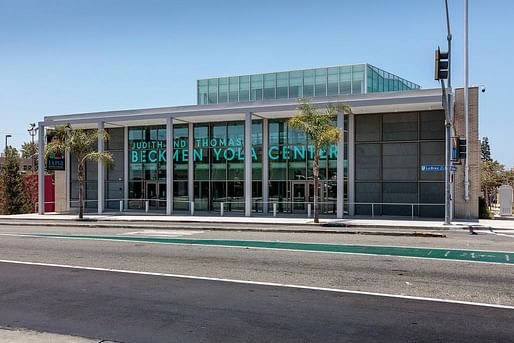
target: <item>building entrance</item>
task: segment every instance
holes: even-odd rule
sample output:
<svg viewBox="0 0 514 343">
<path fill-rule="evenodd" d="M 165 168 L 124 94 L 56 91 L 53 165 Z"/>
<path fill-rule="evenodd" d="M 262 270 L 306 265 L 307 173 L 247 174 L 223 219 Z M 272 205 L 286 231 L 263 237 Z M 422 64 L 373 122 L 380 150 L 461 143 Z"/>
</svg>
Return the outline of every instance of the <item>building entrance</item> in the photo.
<svg viewBox="0 0 514 343">
<path fill-rule="evenodd" d="M 291 193 L 292 213 L 303 213 L 307 212 L 309 202 L 311 205 L 311 210 L 313 210 L 314 196 L 314 186 L 313 181 L 291 181 Z M 329 187 L 328 182 L 320 181 L 318 194 L 319 212 L 324 213 L 330 212 L 333 206 L 329 198 Z"/>
<path fill-rule="evenodd" d="M 149 207 L 154 209 L 159 208 L 166 208 L 166 183 L 160 182 L 146 182 L 146 192 L 145 197 L 149 202 Z"/>
</svg>

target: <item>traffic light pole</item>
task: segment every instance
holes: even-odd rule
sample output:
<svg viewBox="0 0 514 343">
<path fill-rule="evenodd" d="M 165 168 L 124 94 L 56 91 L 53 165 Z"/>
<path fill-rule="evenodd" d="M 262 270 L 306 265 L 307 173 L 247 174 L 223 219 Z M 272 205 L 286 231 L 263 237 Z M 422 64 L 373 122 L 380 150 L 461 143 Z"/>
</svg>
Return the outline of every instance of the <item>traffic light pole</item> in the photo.
<svg viewBox="0 0 514 343">
<path fill-rule="evenodd" d="M 452 149 L 451 145 L 452 129 L 452 114 L 451 110 L 452 104 L 452 100 L 451 89 L 449 93 L 445 85 L 444 79 L 441 79 L 442 95 L 443 105 L 445 113 L 445 220 L 444 225 L 451 225 L 452 213 L 452 190 L 451 183 L 452 179 L 451 174 L 451 157 Z"/>
</svg>

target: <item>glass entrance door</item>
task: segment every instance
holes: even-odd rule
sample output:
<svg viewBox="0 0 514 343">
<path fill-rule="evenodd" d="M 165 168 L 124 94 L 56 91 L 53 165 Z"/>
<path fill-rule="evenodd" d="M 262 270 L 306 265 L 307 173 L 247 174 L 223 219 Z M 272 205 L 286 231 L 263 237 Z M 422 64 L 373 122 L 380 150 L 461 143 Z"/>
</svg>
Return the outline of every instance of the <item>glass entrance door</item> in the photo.
<svg viewBox="0 0 514 343">
<path fill-rule="evenodd" d="M 146 192 L 145 199 L 149 201 L 149 208 L 161 208 L 166 207 L 166 184 L 157 182 L 146 182 Z"/>
<path fill-rule="evenodd" d="M 292 212 L 303 212 L 307 211 L 307 206 L 306 202 L 308 201 L 308 192 L 307 183 L 303 181 L 297 182 L 299 181 L 293 181 L 291 184 L 291 192 Z"/>
<path fill-rule="evenodd" d="M 158 207 L 165 208 L 166 206 L 166 184 L 164 183 L 159 183 L 158 186 L 159 195 L 158 196 L 159 201 L 158 202 Z"/>
</svg>

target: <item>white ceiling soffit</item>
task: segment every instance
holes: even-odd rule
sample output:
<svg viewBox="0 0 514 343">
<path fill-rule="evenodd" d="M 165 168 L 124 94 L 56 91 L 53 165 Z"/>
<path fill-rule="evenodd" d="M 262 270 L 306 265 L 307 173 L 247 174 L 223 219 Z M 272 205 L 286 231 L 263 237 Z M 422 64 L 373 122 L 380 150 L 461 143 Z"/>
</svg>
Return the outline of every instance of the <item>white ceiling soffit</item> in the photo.
<svg viewBox="0 0 514 343">
<path fill-rule="evenodd" d="M 174 124 L 189 123 L 244 120 L 244 112 L 254 112 L 254 119 L 263 118 L 284 118 L 293 116 L 297 112 L 298 102 L 294 99 L 284 99 L 284 100 L 208 105 L 200 105 L 142 109 L 63 115 L 45 117 L 44 126 L 62 125 L 69 123 L 77 127 L 95 127 L 99 121 L 105 122 L 106 127 L 147 125 L 164 125 L 167 117 L 173 117 Z M 335 103 L 345 103 L 351 106 L 353 113 L 359 114 L 372 113 L 436 110 L 442 109 L 441 94 L 441 89 L 429 89 L 403 92 L 376 93 L 314 98 L 311 103 L 319 106 L 323 106 Z"/>
</svg>

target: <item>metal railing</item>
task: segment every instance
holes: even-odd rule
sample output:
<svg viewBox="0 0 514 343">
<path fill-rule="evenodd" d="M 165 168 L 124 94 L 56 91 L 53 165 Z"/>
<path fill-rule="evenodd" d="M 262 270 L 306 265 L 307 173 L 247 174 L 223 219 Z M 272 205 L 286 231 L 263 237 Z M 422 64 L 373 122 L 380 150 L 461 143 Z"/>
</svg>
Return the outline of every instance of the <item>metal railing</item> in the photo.
<svg viewBox="0 0 514 343">
<path fill-rule="evenodd" d="M 410 216 L 413 219 L 420 214 L 420 210 L 424 207 L 440 207 L 444 210 L 445 203 L 396 203 L 374 202 L 356 202 L 352 203 L 344 202 L 345 207 L 354 205 L 354 215 L 369 215 L 373 218 L 384 215 Z M 275 217 L 280 213 L 295 214 L 305 214 L 308 218 L 312 217 L 314 206 L 313 201 L 264 201 L 257 199 L 252 199 L 252 212 L 256 213 L 269 214 Z M 195 215 L 195 207 L 203 211 L 207 208 L 223 217 L 228 212 L 244 212 L 245 201 L 235 200 L 226 200 L 224 201 L 214 200 L 209 207 L 208 200 L 194 201 L 174 199 L 173 203 L 174 207 L 174 212 L 187 211 L 191 215 Z M 165 210 L 167 200 L 152 198 L 147 199 L 141 198 L 116 198 L 112 199 L 105 199 L 103 203 L 117 203 L 119 206 L 119 212 L 124 212 L 130 209 L 142 209 L 146 213 L 157 210 Z M 318 202 L 318 213 L 322 215 L 332 214 L 336 214 L 336 201 L 325 201 L 323 202 Z M 99 200 L 93 200 L 84 200 L 85 208 L 89 210 L 96 207 L 89 204 L 97 204 Z M 73 208 L 78 207 L 78 200 L 71 200 L 68 205 Z M 45 206 L 48 204 L 57 204 L 53 201 L 51 202 L 44 202 Z M 35 205 L 35 212 L 39 211 L 37 202 Z M 107 209 L 113 209 L 112 205 L 105 208 Z M 177 208 L 178 203 L 184 205 Z M 349 214 L 345 209 L 345 215 Z"/>
</svg>

